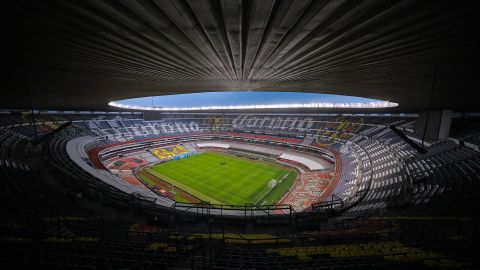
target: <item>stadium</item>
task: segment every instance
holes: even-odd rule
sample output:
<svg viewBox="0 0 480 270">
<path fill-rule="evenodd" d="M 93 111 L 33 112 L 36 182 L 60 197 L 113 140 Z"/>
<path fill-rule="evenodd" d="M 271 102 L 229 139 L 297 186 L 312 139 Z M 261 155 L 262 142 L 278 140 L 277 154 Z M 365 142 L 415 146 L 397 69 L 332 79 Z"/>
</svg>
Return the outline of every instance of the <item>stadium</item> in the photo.
<svg viewBox="0 0 480 270">
<path fill-rule="evenodd" d="M 5 269 L 276 269 L 477 269 L 479 264 L 480 150 L 480 112 L 477 99 L 480 52 L 480 6 L 473 1 L 433 1 L 185 0 L 99 0 L 85 1 L 53 0 L 31 1 L 21 0 L 5 2 L 4 22 L 6 35 L 2 96 L 0 100 L 0 191 L 2 213 L 0 223 L 0 266 Z"/>
</svg>

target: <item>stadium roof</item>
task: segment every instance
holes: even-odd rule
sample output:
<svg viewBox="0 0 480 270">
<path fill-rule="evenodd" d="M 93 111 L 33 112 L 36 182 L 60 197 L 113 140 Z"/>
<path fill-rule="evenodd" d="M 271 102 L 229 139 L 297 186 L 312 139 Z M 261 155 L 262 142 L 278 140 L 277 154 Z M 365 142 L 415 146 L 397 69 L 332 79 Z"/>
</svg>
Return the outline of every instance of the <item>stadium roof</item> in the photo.
<svg viewBox="0 0 480 270">
<path fill-rule="evenodd" d="M 471 96 L 479 91 L 480 6 L 476 1 L 417 1 L 275 0 L 216 0 L 90 0 L 82 1 L 48 0 L 42 1 L 10 0 L 3 7 L 4 42 L 6 59 L 2 62 L 4 81 L 0 108 L 26 108 L 30 106 L 26 84 L 31 92 L 33 107 L 46 109 L 113 110 L 107 106 L 108 101 L 145 96 L 206 91 L 244 90 L 321 92 L 373 98 L 400 103 L 399 107 L 384 110 L 397 111 L 415 111 L 428 108 L 434 70 L 438 69 L 432 107 L 474 111 L 478 110 L 478 101 Z"/>
</svg>

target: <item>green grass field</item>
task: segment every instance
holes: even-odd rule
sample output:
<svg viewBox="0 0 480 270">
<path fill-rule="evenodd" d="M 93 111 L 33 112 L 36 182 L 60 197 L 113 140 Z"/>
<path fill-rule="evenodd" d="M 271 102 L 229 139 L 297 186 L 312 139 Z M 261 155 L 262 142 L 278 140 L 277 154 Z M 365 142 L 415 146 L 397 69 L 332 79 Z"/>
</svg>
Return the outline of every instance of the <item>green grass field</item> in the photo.
<svg viewBox="0 0 480 270">
<path fill-rule="evenodd" d="M 217 153 L 201 153 L 182 159 L 169 161 L 164 163 L 158 164 L 152 168 L 146 168 L 147 172 L 163 180 L 168 182 L 200 199 L 212 203 L 221 204 L 241 205 L 247 203 L 263 205 L 276 203 L 290 187 L 293 183 L 297 174 L 295 170 L 289 169 L 271 164 L 236 157 Z M 276 180 L 277 184 L 272 188 L 268 186 L 272 179 Z"/>
</svg>

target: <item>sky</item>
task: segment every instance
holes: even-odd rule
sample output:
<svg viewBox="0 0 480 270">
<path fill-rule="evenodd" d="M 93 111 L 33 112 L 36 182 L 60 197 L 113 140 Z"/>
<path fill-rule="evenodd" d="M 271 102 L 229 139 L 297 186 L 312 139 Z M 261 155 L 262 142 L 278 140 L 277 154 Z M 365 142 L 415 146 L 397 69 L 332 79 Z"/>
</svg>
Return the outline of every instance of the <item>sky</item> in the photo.
<svg viewBox="0 0 480 270">
<path fill-rule="evenodd" d="M 156 107 L 178 107 L 201 106 L 239 105 L 279 104 L 304 103 L 318 103 L 322 102 L 337 103 L 368 102 L 379 101 L 372 99 L 338 95 L 291 92 L 274 92 L 248 91 L 236 92 L 232 91 L 230 92 L 209 92 L 186 94 L 159 96 L 153 97 L 153 105 Z M 152 106 L 152 97 L 146 97 L 142 98 L 138 98 L 116 101 L 121 104 L 127 105 L 148 106 Z"/>
</svg>

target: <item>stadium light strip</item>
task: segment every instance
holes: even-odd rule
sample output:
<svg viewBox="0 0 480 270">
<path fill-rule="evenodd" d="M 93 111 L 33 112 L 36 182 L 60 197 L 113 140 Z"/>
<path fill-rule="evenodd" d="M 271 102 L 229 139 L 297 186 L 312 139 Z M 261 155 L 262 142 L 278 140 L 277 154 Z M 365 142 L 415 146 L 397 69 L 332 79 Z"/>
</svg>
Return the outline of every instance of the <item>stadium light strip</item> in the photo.
<svg viewBox="0 0 480 270">
<path fill-rule="evenodd" d="M 142 106 L 121 104 L 116 102 L 109 102 L 108 105 L 114 107 L 125 109 L 153 111 L 197 111 L 220 110 L 233 110 L 256 109 L 277 109 L 300 108 L 350 108 L 355 109 L 384 108 L 397 107 L 398 103 L 386 101 L 378 101 L 376 102 L 348 103 L 306 103 L 284 104 L 270 104 L 248 105 L 237 105 L 215 106 L 206 106 L 184 107 L 168 107 Z"/>
</svg>

